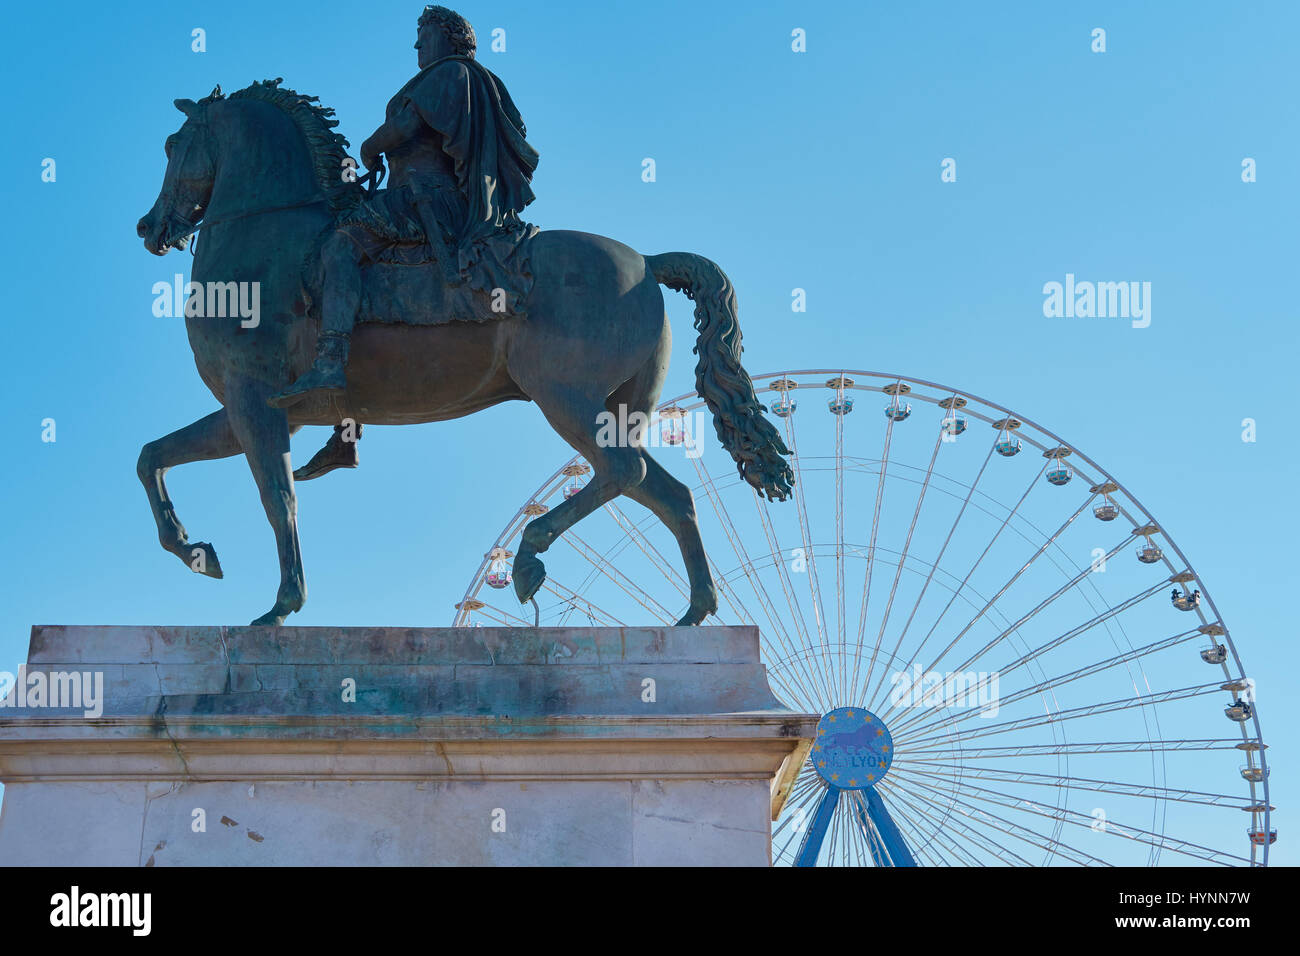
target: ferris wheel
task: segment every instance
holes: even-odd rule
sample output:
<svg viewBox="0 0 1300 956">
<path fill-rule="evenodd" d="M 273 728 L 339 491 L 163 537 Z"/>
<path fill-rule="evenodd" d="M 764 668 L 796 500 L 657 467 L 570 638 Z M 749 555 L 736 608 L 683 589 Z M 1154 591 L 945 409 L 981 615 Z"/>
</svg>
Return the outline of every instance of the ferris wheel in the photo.
<svg viewBox="0 0 1300 956">
<path fill-rule="evenodd" d="M 897 375 L 830 369 L 754 375 L 755 385 L 781 424 L 796 479 L 792 501 L 763 502 L 712 439 L 701 400 L 690 394 L 662 404 L 650 435 L 658 461 L 692 487 L 721 607 L 711 623 L 756 625 L 771 686 L 789 708 L 821 715 L 814 744 L 773 827 L 773 862 L 790 865 L 1267 865 L 1272 829 L 1266 751 L 1251 681 L 1207 588 L 1165 529 L 1118 480 L 1077 449 L 1023 415 L 959 390 Z M 674 623 L 689 600 L 671 539 L 652 515 L 635 513 L 615 499 L 552 546 L 536 619 L 546 625 Z M 591 469 L 577 456 L 556 467 L 490 542 L 456 610 L 453 625 L 533 625 L 510 591 L 509 560 L 525 523 L 581 488 Z"/>
</svg>

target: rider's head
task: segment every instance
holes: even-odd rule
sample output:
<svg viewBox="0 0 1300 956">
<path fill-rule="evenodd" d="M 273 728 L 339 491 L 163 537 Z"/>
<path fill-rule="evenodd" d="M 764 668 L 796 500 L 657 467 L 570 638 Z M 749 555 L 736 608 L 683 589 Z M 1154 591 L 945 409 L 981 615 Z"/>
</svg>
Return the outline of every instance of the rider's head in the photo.
<svg viewBox="0 0 1300 956">
<path fill-rule="evenodd" d="M 452 55 L 474 57 L 476 48 L 476 38 L 472 27 L 466 19 L 448 8 L 435 5 L 426 6 L 418 21 L 418 36 L 416 45 L 419 67 L 423 69 L 441 58 Z"/>
</svg>

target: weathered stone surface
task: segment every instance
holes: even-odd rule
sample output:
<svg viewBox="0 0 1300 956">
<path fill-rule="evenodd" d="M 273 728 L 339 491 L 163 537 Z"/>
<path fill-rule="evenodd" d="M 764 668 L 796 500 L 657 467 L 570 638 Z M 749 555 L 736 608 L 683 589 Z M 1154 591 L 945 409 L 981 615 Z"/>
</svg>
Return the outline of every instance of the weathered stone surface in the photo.
<svg viewBox="0 0 1300 956">
<path fill-rule="evenodd" d="M 806 753 L 816 716 L 791 713 L 770 694 L 754 628 L 508 629 L 34 627 L 28 671 L 103 673 L 103 717 L 86 717 L 78 708 L 0 708 L 0 778 L 7 786 L 0 822 L 0 863 L 103 865 L 386 865 L 462 864 L 765 865 L 770 853 L 769 821 Z M 344 701 L 343 679 L 356 681 L 356 700 Z M 197 809 L 207 829 L 194 831 Z"/>
</svg>

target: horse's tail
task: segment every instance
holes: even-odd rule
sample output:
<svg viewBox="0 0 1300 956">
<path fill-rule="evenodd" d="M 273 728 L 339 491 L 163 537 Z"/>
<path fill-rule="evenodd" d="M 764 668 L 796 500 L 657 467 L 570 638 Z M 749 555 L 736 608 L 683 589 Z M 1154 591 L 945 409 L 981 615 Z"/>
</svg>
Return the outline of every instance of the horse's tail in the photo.
<svg viewBox="0 0 1300 956">
<path fill-rule="evenodd" d="M 742 348 L 735 293 L 728 277 L 713 261 L 695 254 L 676 252 L 644 257 L 656 281 L 695 300 L 694 325 L 699 333 L 695 351 L 699 358 L 696 370 L 696 389 L 713 414 L 718 437 L 737 464 L 741 478 L 770 499 L 783 500 L 792 492 L 794 473 L 783 456 L 790 454 L 775 427 L 761 414 L 768 409 L 759 402 L 751 379 L 740 363 Z"/>
</svg>

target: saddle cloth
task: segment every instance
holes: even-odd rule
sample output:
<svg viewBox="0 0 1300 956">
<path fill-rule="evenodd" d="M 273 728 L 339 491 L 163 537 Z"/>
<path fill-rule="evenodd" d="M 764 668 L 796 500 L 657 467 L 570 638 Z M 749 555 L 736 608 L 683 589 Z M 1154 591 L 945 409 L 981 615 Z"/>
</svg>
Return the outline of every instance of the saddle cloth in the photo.
<svg viewBox="0 0 1300 956">
<path fill-rule="evenodd" d="M 458 321 L 481 322 L 523 317 L 523 299 L 531 285 L 529 246 L 538 228 L 518 221 L 494 234 L 480 235 L 458 251 L 452 246 L 429 244 L 407 188 L 380 190 L 340 217 L 333 228 L 346 233 L 365 255 L 358 322 L 436 325 Z M 432 198 L 438 205 L 437 222 L 456 223 L 465 215 L 461 203 L 452 189 L 434 189 Z M 305 274 L 316 277 L 308 299 L 319 301 L 320 267 L 318 242 Z M 450 254 L 457 257 L 458 282 L 447 282 L 447 268 L 437 257 Z"/>
</svg>

